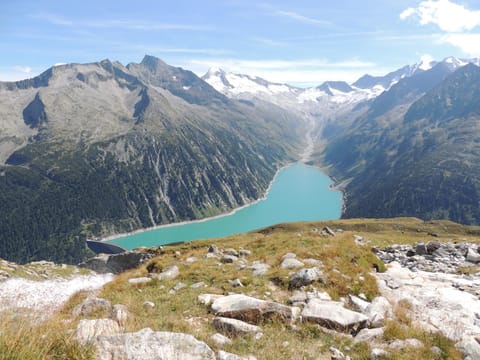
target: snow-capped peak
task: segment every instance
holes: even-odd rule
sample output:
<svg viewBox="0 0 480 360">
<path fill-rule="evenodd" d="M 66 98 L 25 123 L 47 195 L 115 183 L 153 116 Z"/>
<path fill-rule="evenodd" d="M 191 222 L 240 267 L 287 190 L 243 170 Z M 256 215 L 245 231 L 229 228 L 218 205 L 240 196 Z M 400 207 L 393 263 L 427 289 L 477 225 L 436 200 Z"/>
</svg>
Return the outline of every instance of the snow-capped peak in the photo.
<svg viewBox="0 0 480 360">
<path fill-rule="evenodd" d="M 425 71 L 430 70 L 436 63 L 433 58 L 429 55 L 425 55 L 421 57 L 421 61 L 419 65 L 418 64 L 418 69 Z"/>
</svg>

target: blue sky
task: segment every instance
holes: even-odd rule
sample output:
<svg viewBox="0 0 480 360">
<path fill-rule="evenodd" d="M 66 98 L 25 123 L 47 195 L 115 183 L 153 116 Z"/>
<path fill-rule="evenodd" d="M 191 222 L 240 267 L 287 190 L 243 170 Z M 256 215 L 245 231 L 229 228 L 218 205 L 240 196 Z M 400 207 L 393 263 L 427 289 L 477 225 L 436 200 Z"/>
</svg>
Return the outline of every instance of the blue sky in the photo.
<svg viewBox="0 0 480 360">
<path fill-rule="evenodd" d="M 480 57 L 480 0 L 365 0 L 338 0 L 334 1 L 306 0 L 265 2 L 248 0 L 176 0 L 172 1 L 136 0 L 82 0 L 0 0 L 0 81 L 16 80 L 34 76 L 56 63 L 87 63 L 109 58 L 123 63 L 140 62 L 144 54 L 154 55 L 173 65 L 189 69 L 200 75 L 207 71 L 210 66 L 219 66 L 229 71 L 260 76 L 272 81 L 289 83 L 301 86 L 317 85 L 326 80 L 343 80 L 352 82 L 365 73 L 381 75 L 407 64 L 412 64 L 429 57 L 439 60 L 449 56 L 464 57 Z"/>
</svg>

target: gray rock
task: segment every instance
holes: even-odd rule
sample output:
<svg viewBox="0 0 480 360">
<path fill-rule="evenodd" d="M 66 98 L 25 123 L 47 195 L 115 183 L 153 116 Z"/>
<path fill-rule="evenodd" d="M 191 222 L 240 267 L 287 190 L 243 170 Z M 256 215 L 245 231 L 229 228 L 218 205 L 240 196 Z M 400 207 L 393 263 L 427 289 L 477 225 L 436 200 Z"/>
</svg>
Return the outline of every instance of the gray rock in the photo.
<svg viewBox="0 0 480 360">
<path fill-rule="evenodd" d="M 283 320 L 291 320 L 293 316 L 292 308 L 275 302 L 261 300 L 240 294 L 236 294 L 234 295 L 224 296 L 214 301 L 211 308 L 215 315 L 222 317 L 226 317 L 238 319 L 252 324 L 256 324 L 265 319 L 273 317 Z"/>
<path fill-rule="evenodd" d="M 266 275 L 266 274 L 270 268 L 271 267 L 267 264 L 256 261 L 252 263 L 252 265 L 248 268 L 252 270 L 252 275 L 255 276 L 261 276 Z"/>
<path fill-rule="evenodd" d="M 122 304 L 116 304 L 115 306 L 114 304 L 111 314 L 111 318 L 117 322 L 121 327 L 124 327 L 131 316 L 131 314 L 128 310 L 127 306 L 126 306 Z"/>
<path fill-rule="evenodd" d="M 428 254 L 434 254 L 434 252 L 441 248 L 441 243 L 437 241 L 431 241 L 426 244 L 426 249 Z"/>
<path fill-rule="evenodd" d="M 229 255 L 234 256 L 238 258 L 239 256 L 239 255 L 238 251 L 232 248 L 228 248 L 223 251 L 223 252 L 225 255 Z"/>
<path fill-rule="evenodd" d="M 471 248 L 468 248 L 468 250 L 466 256 L 466 260 L 473 263 L 480 263 L 480 255 L 478 252 Z"/>
<path fill-rule="evenodd" d="M 373 348 L 371 351 L 370 358 L 373 359 L 388 358 L 389 354 L 386 350 L 378 348 Z"/>
<path fill-rule="evenodd" d="M 297 290 L 296 291 L 295 290 L 290 298 L 289 298 L 287 303 L 290 304 L 302 303 L 306 303 L 307 299 L 307 296 L 306 292 Z"/>
<path fill-rule="evenodd" d="M 282 256 L 282 261 L 286 259 L 293 259 L 297 257 L 298 256 L 294 253 L 286 253 L 286 254 Z"/>
<path fill-rule="evenodd" d="M 98 313 L 103 311 L 109 313 L 112 311 L 112 307 L 111 302 L 107 300 L 102 298 L 93 297 L 89 297 L 76 307 L 74 309 L 72 313 L 74 317 L 85 316 L 90 316 Z"/>
<path fill-rule="evenodd" d="M 238 261 L 238 257 L 233 255 L 225 255 L 221 257 L 220 261 L 223 263 L 232 263 Z"/>
<path fill-rule="evenodd" d="M 129 360 L 167 360 L 171 359 L 180 360 L 201 360 L 205 359 L 216 360 L 215 354 L 208 345 L 196 339 L 191 335 L 179 333 L 167 332 L 155 332 L 148 328 L 136 332 L 98 337 L 95 343 L 97 358 L 104 360 L 112 360 L 116 359 Z"/>
<path fill-rule="evenodd" d="M 338 349 L 332 346 L 329 349 L 329 350 L 331 354 L 331 360 L 347 360 L 347 357 Z M 349 356 L 348 359 L 350 359 Z"/>
<path fill-rule="evenodd" d="M 365 309 L 364 313 L 368 317 L 370 326 L 375 328 L 380 327 L 384 325 L 386 319 L 393 317 L 393 309 L 391 305 L 387 299 L 381 296 L 380 296 L 373 299 L 372 303 Z"/>
<path fill-rule="evenodd" d="M 229 318 L 220 317 L 216 317 L 213 321 L 213 325 L 217 331 L 221 333 L 230 337 L 234 336 L 247 335 L 254 335 L 262 332 L 262 330 L 259 326 L 249 324 L 240 320 Z"/>
<path fill-rule="evenodd" d="M 323 301 L 315 299 L 311 299 L 307 304 L 302 313 L 302 317 L 304 321 L 315 322 L 327 328 L 352 334 L 356 333 L 367 325 L 368 317 L 360 313 L 349 310 L 344 308 L 342 303 L 329 301 Z"/>
<path fill-rule="evenodd" d="M 151 274 L 151 276 L 159 280 L 163 281 L 167 280 L 171 280 L 176 279 L 179 275 L 179 268 L 175 265 L 168 267 L 167 269 L 159 274 Z"/>
<path fill-rule="evenodd" d="M 178 282 L 180 283 L 175 284 L 173 288 L 169 290 L 169 294 L 173 294 L 182 289 L 188 286 L 184 283 L 182 282 Z"/>
<path fill-rule="evenodd" d="M 251 251 L 249 250 L 244 249 L 240 249 L 239 251 L 239 255 L 242 257 L 247 257 L 251 255 Z"/>
<path fill-rule="evenodd" d="M 129 283 L 133 285 L 139 285 L 146 284 L 152 282 L 152 278 L 144 277 L 140 277 L 138 278 L 132 278 L 128 280 L 128 284 Z"/>
<path fill-rule="evenodd" d="M 299 268 L 304 266 L 304 263 L 294 258 L 287 258 L 283 260 L 280 266 L 281 269 L 292 269 Z"/>
<path fill-rule="evenodd" d="M 240 279 L 236 278 L 238 279 L 230 280 L 228 280 L 229 284 L 233 287 L 244 287 L 244 286 L 240 280 Z"/>
<path fill-rule="evenodd" d="M 210 337 L 210 340 L 214 342 L 216 345 L 221 347 L 232 343 L 232 341 L 227 337 L 219 333 L 216 333 Z"/>
<path fill-rule="evenodd" d="M 215 245 L 210 245 L 208 249 L 208 253 L 212 253 L 219 254 L 220 252 L 219 248 Z"/>
<path fill-rule="evenodd" d="M 299 288 L 310 284 L 314 282 L 319 281 L 325 284 L 325 278 L 323 272 L 317 267 L 307 269 L 303 269 L 299 271 L 293 275 L 289 282 L 289 289 Z"/>
<path fill-rule="evenodd" d="M 155 308 L 155 304 L 153 302 L 149 301 L 145 301 L 143 304 L 143 307 L 147 309 L 151 309 Z"/>
<path fill-rule="evenodd" d="M 427 248 L 425 244 L 426 243 L 420 242 L 418 243 L 417 243 L 415 247 L 415 251 L 416 255 L 423 255 L 427 254 Z"/>
<path fill-rule="evenodd" d="M 81 344 L 85 344 L 94 341 L 98 336 L 103 335 L 109 335 L 116 334 L 120 332 L 120 328 L 117 322 L 111 319 L 82 319 L 78 324 L 75 333 L 75 339 Z"/>
<path fill-rule="evenodd" d="M 186 260 L 186 262 L 191 263 L 193 263 L 197 261 L 198 259 L 196 257 L 192 256 L 193 257 L 188 257 Z"/>
<path fill-rule="evenodd" d="M 195 283 L 189 286 L 192 288 L 195 289 L 202 287 L 206 287 L 207 285 L 202 281 Z"/>
<path fill-rule="evenodd" d="M 468 337 L 464 337 L 460 342 L 456 344 L 456 347 L 462 352 L 465 357 L 465 360 L 475 360 L 480 359 L 480 346 L 479 342 L 473 337 L 469 336 Z"/>
<path fill-rule="evenodd" d="M 323 229 L 323 231 L 327 234 L 331 236 L 335 236 L 336 235 L 334 231 L 330 228 L 327 226 L 326 225 Z"/>
<path fill-rule="evenodd" d="M 302 262 L 307 265 L 317 267 L 319 268 L 323 266 L 323 265 L 322 261 L 316 259 L 308 258 L 307 259 L 303 259 Z"/>
<path fill-rule="evenodd" d="M 214 301 L 223 297 L 224 297 L 224 295 L 214 294 L 199 294 L 197 298 L 198 302 L 204 305 L 208 306 L 214 302 Z"/>
<path fill-rule="evenodd" d="M 354 342 L 371 342 L 374 340 L 382 338 L 384 333 L 385 328 L 378 328 L 370 329 L 364 328 L 366 329 L 362 329 L 356 336 L 355 335 Z"/>
<path fill-rule="evenodd" d="M 365 312 L 367 308 L 372 304 L 354 295 L 350 295 L 346 298 L 348 299 L 348 303 L 353 310 L 356 311 L 363 313 Z"/>
<path fill-rule="evenodd" d="M 423 342 L 417 339 L 411 338 L 410 339 L 402 340 L 395 340 L 388 345 L 389 348 L 396 350 L 400 350 L 406 348 L 420 348 L 424 346 Z"/>
</svg>

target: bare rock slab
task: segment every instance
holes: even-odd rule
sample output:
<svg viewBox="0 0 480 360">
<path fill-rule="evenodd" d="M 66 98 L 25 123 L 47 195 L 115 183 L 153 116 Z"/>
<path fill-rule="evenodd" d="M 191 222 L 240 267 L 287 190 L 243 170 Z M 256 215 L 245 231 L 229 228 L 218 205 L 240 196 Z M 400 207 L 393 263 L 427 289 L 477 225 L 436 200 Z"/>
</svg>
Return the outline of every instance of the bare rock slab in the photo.
<svg viewBox="0 0 480 360">
<path fill-rule="evenodd" d="M 237 319 L 226 318 L 222 317 L 216 317 L 213 321 L 213 325 L 217 331 L 230 337 L 234 336 L 249 335 L 249 334 L 254 335 L 260 333 L 262 333 L 262 329 L 258 326 L 247 323 Z"/>
<path fill-rule="evenodd" d="M 205 359 L 216 360 L 215 354 L 207 344 L 196 339 L 191 335 L 181 333 L 165 332 L 155 332 L 148 327 L 137 332 L 98 337 L 95 343 L 97 358 L 103 360 L 114 360 L 118 359 L 127 360 L 201 360 Z"/>
<path fill-rule="evenodd" d="M 120 328 L 117 322 L 111 319 L 94 319 L 90 320 L 86 319 L 82 319 L 78 324 L 75 333 L 75 339 L 81 344 L 85 344 L 89 342 L 93 342 L 98 336 L 105 335 L 109 335 L 116 334 L 120 332 Z"/>
<path fill-rule="evenodd" d="M 342 303 L 330 301 L 324 301 L 316 299 L 311 299 L 303 310 L 302 315 L 303 320 L 317 323 L 327 328 L 347 333 L 353 334 L 366 327 L 368 321 L 368 317 L 360 313 L 349 310 L 343 307 Z"/>
<path fill-rule="evenodd" d="M 211 307 L 214 314 L 220 317 L 225 317 L 238 319 L 252 324 L 256 324 L 265 319 L 275 317 L 285 320 L 291 320 L 294 316 L 292 308 L 275 302 L 261 300 L 241 294 L 235 294 L 233 295 L 225 296 L 214 301 Z"/>
</svg>

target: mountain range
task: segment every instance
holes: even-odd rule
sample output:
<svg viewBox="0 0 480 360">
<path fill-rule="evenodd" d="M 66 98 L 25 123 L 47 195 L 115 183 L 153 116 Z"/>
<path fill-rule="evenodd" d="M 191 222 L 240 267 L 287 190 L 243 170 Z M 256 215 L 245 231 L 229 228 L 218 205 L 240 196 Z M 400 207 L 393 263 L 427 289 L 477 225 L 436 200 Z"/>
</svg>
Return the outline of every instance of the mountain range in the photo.
<svg viewBox="0 0 480 360">
<path fill-rule="evenodd" d="M 224 212 L 261 197 L 279 167 L 295 159 L 303 141 L 303 118 L 271 104 L 266 105 L 260 101 L 247 104 L 226 97 L 191 72 L 170 66 L 155 57 L 146 56 L 140 64 L 124 65 L 107 60 L 90 64 L 71 64 L 52 67 L 34 79 L 10 83 L 0 83 L 0 161 L 0 257 L 23 262 L 38 259 L 77 262 L 85 256 L 85 237 L 100 236 L 183 220 L 195 219 Z"/>
<path fill-rule="evenodd" d="M 323 168 L 344 192 L 345 204 L 344 217 L 367 217 L 416 216 L 424 219 L 445 218 L 469 224 L 480 224 L 480 169 L 478 165 L 479 85 L 480 61 L 449 58 L 439 62 L 422 63 L 405 67 L 380 77 L 366 75 L 351 84 L 332 80 L 308 89 L 270 82 L 254 76 L 229 73 L 214 67 L 201 78 L 189 71 L 171 66 L 152 56 L 145 56 L 141 63 L 122 64 L 108 60 L 89 64 L 69 64 L 52 67 L 37 77 L 22 81 L 0 83 L 0 257 L 20 262 L 42 259 L 78 263 L 86 254 L 83 240 L 177 221 L 196 219 L 221 213 L 261 197 L 279 167 L 297 159 L 305 146 L 305 133 L 315 146 L 309 162 Z"/>
</svg>

